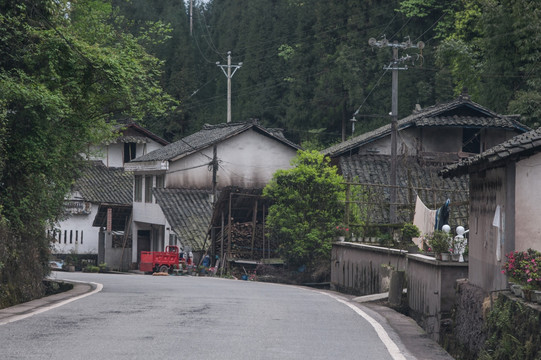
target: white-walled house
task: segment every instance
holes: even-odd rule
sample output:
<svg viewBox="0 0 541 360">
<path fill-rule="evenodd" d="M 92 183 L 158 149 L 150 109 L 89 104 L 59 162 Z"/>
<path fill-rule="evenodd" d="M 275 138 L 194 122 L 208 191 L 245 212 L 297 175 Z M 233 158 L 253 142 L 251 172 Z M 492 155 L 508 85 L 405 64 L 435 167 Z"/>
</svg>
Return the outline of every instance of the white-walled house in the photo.
<svg viewBox="0 0 541 360">
<path fill-rule="evenodd" d="M 125 210 L 121 212 L 125 217 L 126 207 L 131 211 L 133 174 L 124 172 L 124 165 L 136 157 L 160 148 L 169 143 L 134 122 L 118 125 L 118 134 L 113 141 L 104 144 L 89 146 L 88 153 L 83 155 L 89 160 L 81 170 L 81 175 L 74 185 L 71 193 L 65 202 L 65 218 L 59 222 L 50 234 L 55 238 L 52 251 L 54 255 L 61 257 L 71 253 L 77 254 L 83 257 L 87 255 L 94 259 L 100 255 L 100 262 L 106 262 L 105 255 L 108 249 L 102 241 L 101 246 L 99 241 L 100 225 L 93 224 L 100 211 L 106 211 L 105 204 L 116 209 L 121 208 Z"/>
<path fill-rule="evenodd" d="M 200 131 L 160 149 L 138 158 L 126 165 L 126 169 L 134 173 L 133 231 L 135 237 L 133 243 L 132 262 L 138 263 L 141 250 L 162 250 L 165 245 L 179 245 L 184 251 L 198 251 L 202 249 L 208 234 L 214 196 L 222 189 L 229 186 L 237 186 L 243 188 L 264 188 L 276 170 L 290 168 L 290 161 L 296 154 L 299 147 L 288 140 L 278 130 L 266 129 L 253 120 L 245 123 L 230 123 L 214 125 L 205 125 Z"/>
<path fill-rule="evenodd" d="M 505 289 L 507 285 L 506 276 L 500 272 L 506 259 L 504 255 L 515 250 L 523 251 L 529 248 L 541 251 L 541 223 L 538 218 L 541 210 L 541 128 L 517 136 L 474 157 L 466 159 L 457 164 L 448 166 L 441 171 L 441 175 L 446 178 L 462 176 L 468 173 L 470 180 L 469 254 L 469 271 L 468 278 L 471 283 L 487 291 Z"/>
</svg>

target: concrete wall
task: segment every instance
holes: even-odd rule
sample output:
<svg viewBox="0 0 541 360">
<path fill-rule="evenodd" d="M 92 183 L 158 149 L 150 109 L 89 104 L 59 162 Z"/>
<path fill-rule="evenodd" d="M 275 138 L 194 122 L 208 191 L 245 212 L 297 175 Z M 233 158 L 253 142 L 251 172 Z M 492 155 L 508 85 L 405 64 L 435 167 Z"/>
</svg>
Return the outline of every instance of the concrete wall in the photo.
<svg viewBox="0 0 541 360">
<path fill-rule="evenodd" d="M 131 264 L 132 252 L 132 248 L 128 247 L 124 249 L 120 247 L 113 248 L 112 243 L 112 237 L 111 233 L 104 232 L 104 249 L 103 256 L 104 254 L 103 262 L 107 264 L 108 268 L 114 270 L 120 270 L 125 271 L 130 269 Z"/>
<path fill-rule="evenodd" d="M 515 246 L 516 250 L 524 250 L 531 248 L 541 251 L 541 221 L 539 221 L 541 210 L 541 191 L 538 190 L 541 188 L 541 152 L 526 159 L 519 161 L 516 165 L 516 183 L 515 236 Z"/>
<path fill-rule="evenodd" d="M 405 258 L 405 251 L 401 252 L 395 249 L 387 249 L 380 247 L 354 243 L 343 242 L 333 244 L 332 250 L 331 267 L 331 287 L 335 290 L 346 293 L 356 295 L 365 295 L 386 292 L 389 290 L 390 272 L 389 268 L 381 265 L 391 265 L 398 270 L 405 270 L 406 261 Z"/>
<path fill-rule="evenodd" d="M 421 133 L 422 151 L 427 152 L 447 152 L 454 153 L 462 151 L 462 128 L 458 128 L 450 127 L 446 128 L 438 127 L 426 127 L 421 129 Z"/>
<path fill-rule="evenodd" d="M 432 152 L 457 153 L 462 151 L 463 135 L 463 129 L 459 127 L 412 127 L 399 131 L 397 148 L 399 154 L 406 153 L 413 156 L 419 152 Z M 513 131 L 498 129 L 481 129 L 481 152 L 501 143 L 517 135 L 517 133 Z M 390 155 L 390 135 L 373 141 L 363 146 L 359 150 L 359 154 L 371 154 Z"/>
<path fill-rule="evenodd" d="M 505 254 L 514 249 L 514 202 L 515 177 L 513 165 L 505 168 L 492 169 L 470 175 L 470 192 L 469 249 L 470 267 L 468 277 L 471 283 L 487 291 L 502 289 L 506 287 L 507 280 L 501 272 L 501 267 L 505 261 Z M 498 205 L 500 206 L 500 228 L 493 225 L 496 210 Z"/>
<path fill-rule="evenodd" d="M 406 271 L 408 302 L 411 317 L 415 319 L 434 340 L 439 340 L 441 324 L 441 320 L 447 318 L 456 299 L 455 284 L 458 279 L 462 279 L 468 277 L 468 263 L 450 262 L 444 262 L 437 260 L 432 256 L 417 254 L 408 254 L 404 251 L 348 242 L 333 243 L 331 263 L 331 288 L 341 292 L 356 295 L 365 295 L 384 292 L 388 291 L 390 270 L 380 265 L 394 265 L 397 269 Z"/>
<path fill-rule="evenodd" d="M 444 262 L 437 260 L 432 256 L 416 254 L 407 254 L 407 268 L 406 272 L 407 280 L 408 304 L 410 310 L 410 314 L 432 339 L 438 341 L 440 336 L 441 320 L 449 317 L 451 309 L 454 304 L 456 299 L 455 284 L 458 279 L 466 278 L 468 274 L 468 263 L 450 262 Z"/>
<path fill-rule="evenodd" d="M 267 184 L 276 170 L 291 168 L 290 161 L 296 154 L 296 150 L 280 143 L 273 139 L 251 130 L 224 141 L 217 145 L 217 156 L 221 163 L 217 175 L 217 181 L 218 189 L 232 185 L 247 188 L 259 188 Z M 212 174 L 207 165 L 213 156 L 213 147 L 208 148 L 175 161 L 170 161 L 170 167 L 166 176 L 166 188 L 184 188 L 207 189 L 212 188 Z"/>
</svg>

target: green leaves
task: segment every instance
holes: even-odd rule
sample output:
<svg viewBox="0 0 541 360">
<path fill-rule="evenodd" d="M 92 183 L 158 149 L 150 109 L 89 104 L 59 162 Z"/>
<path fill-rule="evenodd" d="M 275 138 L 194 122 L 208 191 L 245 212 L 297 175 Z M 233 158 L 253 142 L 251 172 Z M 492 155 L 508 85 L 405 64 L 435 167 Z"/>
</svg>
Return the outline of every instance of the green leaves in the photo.
<svg viewBox="0 0 541 360">
<path fill-rule="evenodd" d="M 342 222 L 345 197 L 343 179 L 336 171 L 336 167 L 330 166 L 329 159 L 316 151 L 300 151 L 292 161 L 293 169 L 276 171 L 272 180 L 264 189 L 263 195 L 273 200 L 274 204 L 270 207 L 267 222 L 271 236 L 279 240 L 281 253 L 290 265 L 295 266 L 305 265 L 310 269 L 314 269 L 317 265 L 330 259 L 330 252 L 334 230 L 338 224 Z"/>
</svg>

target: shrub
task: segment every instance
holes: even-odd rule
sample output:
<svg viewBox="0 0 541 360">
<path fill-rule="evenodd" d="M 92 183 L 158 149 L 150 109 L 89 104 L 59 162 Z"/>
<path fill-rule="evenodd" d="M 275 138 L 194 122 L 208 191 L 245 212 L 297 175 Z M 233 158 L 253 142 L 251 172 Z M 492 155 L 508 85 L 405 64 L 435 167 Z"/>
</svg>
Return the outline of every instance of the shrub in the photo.
<svg viewBox="0 0 541 360">
<path fill-rule="evenodd" d="M 428 244 L 432 250 L 437 254 L 446 253 L 444 252 L 449 252 L 450 244 L 450 239 L 447 233 L 440 230 L 436 230 L 427 236 Z"/>
</svg>

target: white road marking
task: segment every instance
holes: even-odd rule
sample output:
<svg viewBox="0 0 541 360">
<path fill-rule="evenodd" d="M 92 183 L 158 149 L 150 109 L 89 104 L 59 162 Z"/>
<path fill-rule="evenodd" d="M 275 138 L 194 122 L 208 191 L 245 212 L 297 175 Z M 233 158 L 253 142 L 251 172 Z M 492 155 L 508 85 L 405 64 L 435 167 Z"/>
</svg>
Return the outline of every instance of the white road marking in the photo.
<svg viewBox="0 0 541 360">
<path fill-rule="evenodd" d="M 390 338 L 388 334 L 382 326 L 374 319 L 366 313 L 354 305 L 332 294 L 321 292 L 323 294 L 327 295 L 336 300 L 346 305 L 355 311 L 359 315 L 365 319 L 373 327 L 381 341 L 382 341 L 391 356 L 395 360 L 406 360 L 406 359 L 394 341 Z"/>
<path fill-rule="evenodd" d="M 103 285 L 99 283 L 89 282 L 97 287 L 90 292 L 71 298 L 64 300 L 54 304 L 38 308 L 25 314 L 17 315 L 11 317 L 6 320 L 0 320 L 0 326 L 3 325 L 21 320 L 37 314 L 42 313 L 69 303 L 83 298 L 94 294 L 99 292 L 103 289 Z M 69 282 L 73 282 L 86 283 L 86 282 L 79 281 L 69 280 Z"/>
</svg>

